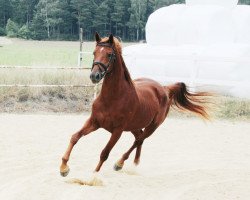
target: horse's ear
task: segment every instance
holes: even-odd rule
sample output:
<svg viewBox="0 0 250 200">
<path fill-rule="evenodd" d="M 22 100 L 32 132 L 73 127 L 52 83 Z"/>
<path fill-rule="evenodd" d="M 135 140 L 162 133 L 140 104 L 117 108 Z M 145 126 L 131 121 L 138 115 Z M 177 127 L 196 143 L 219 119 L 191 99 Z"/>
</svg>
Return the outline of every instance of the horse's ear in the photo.
<svg viewBox="0 0 250 200">
<path fill-rule="evenodd" d="M 112 34 L 110 34 L 109 39 L 109 43 L 112 44 L 113 44 L 114 40 L 114 38 Z"/>
<path fill-rule="evenodd" d="M 96 42 L 100 42 L 101 40 L 101 39 L 98 33 L 96 32 L 95 31 L 95 36 Z"/>
</svg>

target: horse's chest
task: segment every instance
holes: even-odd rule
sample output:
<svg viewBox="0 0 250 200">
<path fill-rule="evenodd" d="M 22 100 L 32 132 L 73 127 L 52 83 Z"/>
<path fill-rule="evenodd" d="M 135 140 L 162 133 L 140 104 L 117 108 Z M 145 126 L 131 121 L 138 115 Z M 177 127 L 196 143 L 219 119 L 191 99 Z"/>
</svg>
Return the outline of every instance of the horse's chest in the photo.
<svg viewBox="0 0 250 200">
<path fill-rule="evenodd" d="M 121 100 L 118 102 L 110 102 L 110 104 L 95 104 L 93 108 L 93 111 L 98 122 L 99 126 L 111 132 L 116 129 L 124 129 L 134 114 L 134 110 L 135 110 L 133 103 L 127 98 L 125 102 L 125 100 Z"/>
<path fill-rule="evenodd" d="M 124 118 L 123 116 L 118 114 L 116 115 L 115 115 L 107 112 L 103 112 L 99 114 L 98 113 L 97 120 L 100 126 L 101 127 L 107 130 L 111 131 L 115 129 L 116 128 L 122 127 L 122 126 L 124 122 Z"/>
</svg>

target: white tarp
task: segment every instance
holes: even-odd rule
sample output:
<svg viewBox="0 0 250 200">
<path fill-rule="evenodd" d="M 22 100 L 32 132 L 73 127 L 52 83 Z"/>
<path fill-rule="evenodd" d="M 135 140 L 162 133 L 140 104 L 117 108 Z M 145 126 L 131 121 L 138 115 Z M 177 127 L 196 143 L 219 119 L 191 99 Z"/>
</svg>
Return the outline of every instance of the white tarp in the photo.
<svg viewBox="0 0 250 200">
<path fill-rule="evenodd" d="M 197 0 L 189 0 L 187 5 L 174 5 L 162 8 L 150 15 L 146 27 L 146 36 L 147 44 L 136 45 L 127 47 L 123 51 L 126 63 L 133 77 L 133 78 L 144 77 L 152 78 L 164 84 L 166 84 L 178 81 L 183 81 L 194 87 L 208 86 L 214 90 L 241 97 L 250 97 L 250 6 L 237 6 L 235 2 L 229 0 L 221 1 L 220 5 L 202 5 L 213 1 Z M 224 2 L 226 6 L 221 6 Z M 228 7 L 229 3 L 232 7 Z"/>
<path fill-rule="evenodd" d="M 194 44 L 201 45 L 205 44 L 218 43 L 228 43 L 233 42 L 234 38 L 233 21 L 228 19 L 232 18 L 231 13 L 229 10 L 219 6 L 205 6 L 206 10 L 203 6 L 190 6 L 188 7 L 184 5 L 175 5 L 171 6 L 162 8 L 151 14 L 148 20 L 146 27 L 146 39 L 148 44 L 157 45 L 171 45 Z"/>
</svg>

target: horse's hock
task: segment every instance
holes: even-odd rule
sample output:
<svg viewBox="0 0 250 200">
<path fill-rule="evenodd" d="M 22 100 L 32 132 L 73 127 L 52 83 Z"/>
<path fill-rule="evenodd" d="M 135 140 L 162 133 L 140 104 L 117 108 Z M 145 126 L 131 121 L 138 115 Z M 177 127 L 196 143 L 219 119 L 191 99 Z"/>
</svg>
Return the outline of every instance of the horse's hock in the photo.
<svg viewBox="0 0 250 200">
<path fill-rule="evenodd" d="M 164 84 L 180 81 L 185 82 L 194 87 L 205 86 L 209 89 L 240 97 L 250 97 L 250 79 L 250 16 L 250 6 L 242 5 L 237 5 L 237 0 L 187 0 L 186 4 L 173 5 L 159 9 L 150 15 L 146 27 L 146 37 L 147 43 L 131 46 L 124 48 L 124 54 L 125 60 L 133 78 L 142 77 L 150 77 Z"/>
</svg>

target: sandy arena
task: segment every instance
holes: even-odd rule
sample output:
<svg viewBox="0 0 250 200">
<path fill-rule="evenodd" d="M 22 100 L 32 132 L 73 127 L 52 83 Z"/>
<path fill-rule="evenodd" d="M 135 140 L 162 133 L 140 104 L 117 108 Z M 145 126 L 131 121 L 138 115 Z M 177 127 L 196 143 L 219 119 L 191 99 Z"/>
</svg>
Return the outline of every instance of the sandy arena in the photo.
<svg viewBox="0 0 250 200">
<path fill-rule="evenodd" d="M 118 172 L 113 171 L 113 165 L 132 144 L 133 140 L 132 134 L 124 133 L 102 168 L 100 174 L 92 174 L 99 160 L 99 155 L 109 138 L 110 134 L 101 129 L 80 140 L 73 151 L 69 164 L 71 171 L 67 178 L 60 177 L 59 169 L 61 158 L 68 144 L 71 135 L 81 127 L 88 115 L 26 115 L 0 114 L 0 161 L 1 165 L 0 172 L 0 200 L 51 200 L 55 199 L 66 200 L 81 200 L 85 199 L 108 200 L 114 199 L 119 200 L 125 199 L 146 200 L 164 199 L 175 200 L 250 200 L 250 122 L 234 122 L 224 121 L 204 122 L 198 119 L 167 119 L 163 125 L 144 143 L 142 150 L 141 164 L 137 167 L 133 166 L 134 151 L 122 170 Z M 76 184 L 86 182 L 95 186 Z"/>
</svg>

